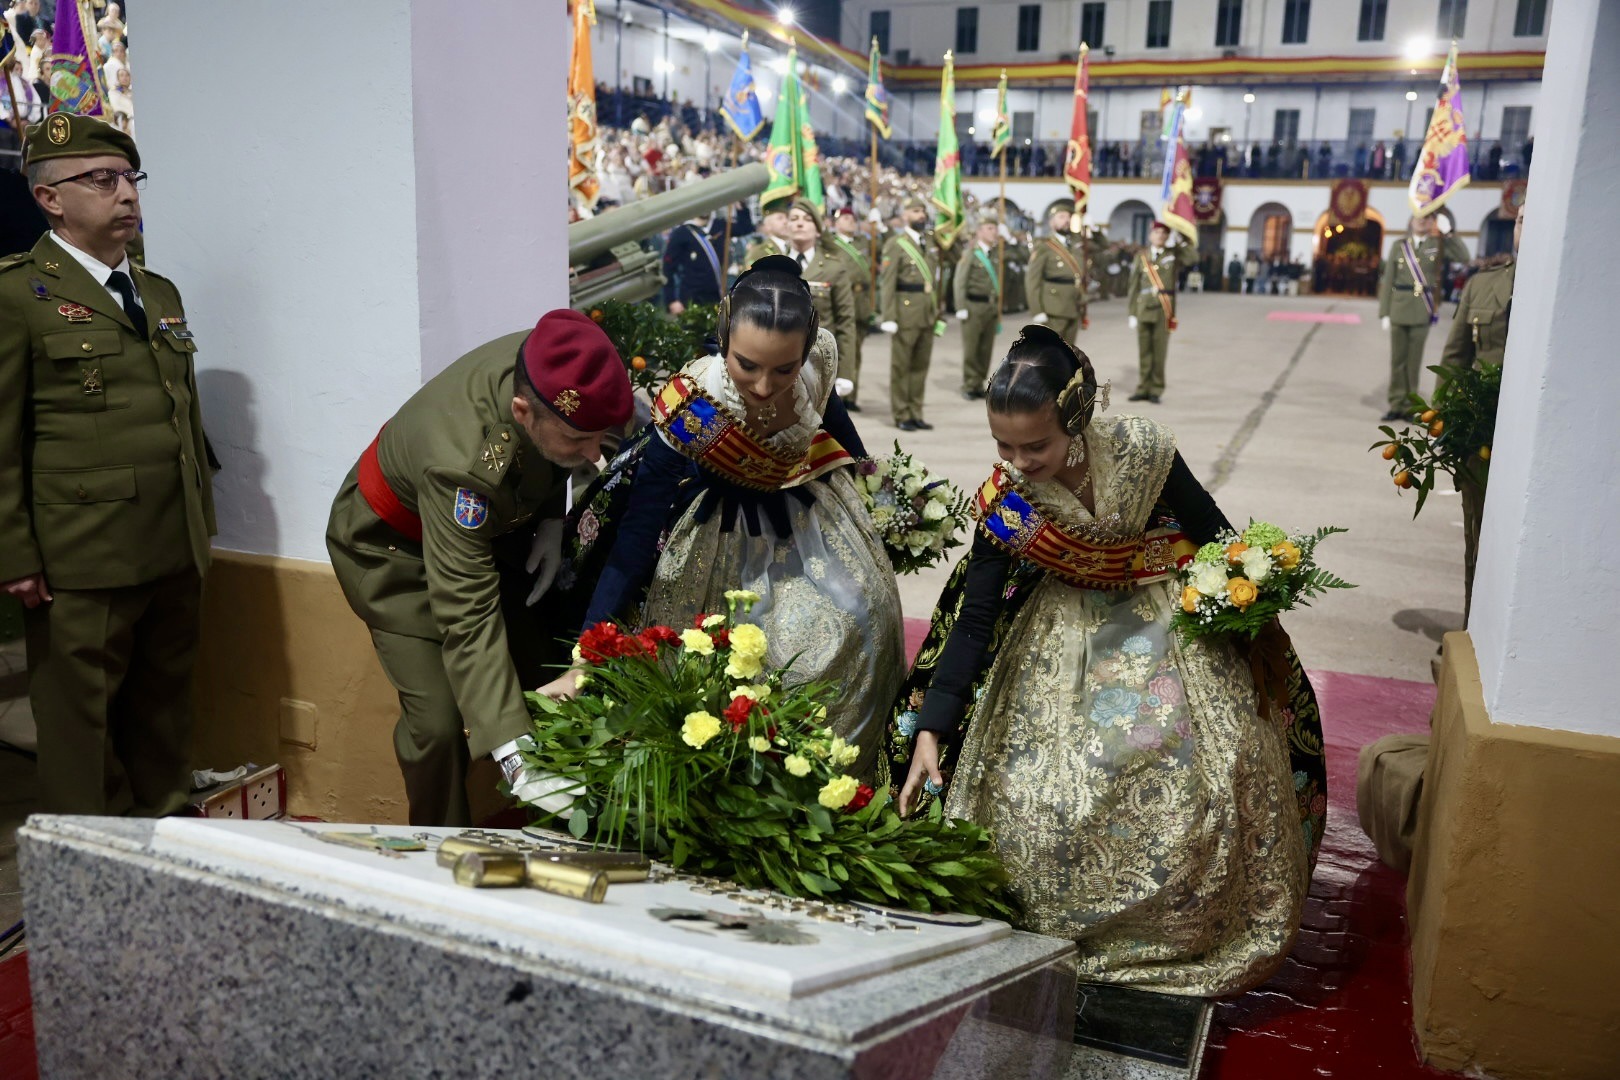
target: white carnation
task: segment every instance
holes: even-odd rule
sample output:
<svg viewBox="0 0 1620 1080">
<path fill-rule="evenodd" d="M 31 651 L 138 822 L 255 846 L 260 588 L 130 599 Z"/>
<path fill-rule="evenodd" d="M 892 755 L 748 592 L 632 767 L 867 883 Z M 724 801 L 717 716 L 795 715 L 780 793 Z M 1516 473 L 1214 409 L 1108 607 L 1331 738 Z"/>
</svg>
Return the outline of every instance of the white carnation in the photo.
<svg viewBox="0 0 1620 1080">
<path fill-rule="evenodd" d="M 940 502 L 930 501 L 925 504 L 922 514 L 923 521 L 938 521 L 944 519 L 947 515 L 947 508 Z"/>
<path fill-rule="evenodd" d="M 1218 596 L 1225 591 L 1228 577 L 1224 567 L 1220 564 L 1200 563 L 1193 566 L 1190 582 L 1200 594 L 1210 597 Z"/>
<path fill-rule="evenodd" d="M 1246 576 L 1257 585 L 1264 581 L 1271 574 L 1273 567 L 1273 561 L 1269 554 L 1259 547 L 1250 547 L 1240 555 L 1239 559 Z"/>
</svg>

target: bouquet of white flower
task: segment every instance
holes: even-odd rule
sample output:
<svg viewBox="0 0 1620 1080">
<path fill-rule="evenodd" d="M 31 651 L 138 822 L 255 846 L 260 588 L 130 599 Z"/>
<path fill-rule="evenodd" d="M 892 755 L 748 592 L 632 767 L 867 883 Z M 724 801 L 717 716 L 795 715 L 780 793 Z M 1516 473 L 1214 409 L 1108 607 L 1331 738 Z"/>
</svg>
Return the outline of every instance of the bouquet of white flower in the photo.
<svg viewBox="0 0 1620 1080">
<path fill-rule="evenodd" d="M 1241 534 L 1230 532 L 1203 546 L 1182 571 L 1181 610 L 1175 614 L 1175 625 L 1189 639 L 1215 634 L 1240 634 L 1252 640 L 1280 613 L 1309 603 L 1311 598 L 1326 590 L 1356 587 L 1315 565 L 1314 550 L 1319 542 L 1330 535 L 1349 531 L 1339 527 L 1323 527 L 1310 534 L 1289 535 L 1273 524 L 1253 521 Z"/>
<path fill-rule="evenodd" d="M 943 478 L 936 477 L 896 444 L 892 456 L 861 460 L 857 485 L 876 530 L 883 541 L 893 567 L 897 574 L 914 573 L 939 563 L 947 551 L 962 544 L 957 534 L 969 524 L 968 501 L 958 488 Z"/>
</svg>

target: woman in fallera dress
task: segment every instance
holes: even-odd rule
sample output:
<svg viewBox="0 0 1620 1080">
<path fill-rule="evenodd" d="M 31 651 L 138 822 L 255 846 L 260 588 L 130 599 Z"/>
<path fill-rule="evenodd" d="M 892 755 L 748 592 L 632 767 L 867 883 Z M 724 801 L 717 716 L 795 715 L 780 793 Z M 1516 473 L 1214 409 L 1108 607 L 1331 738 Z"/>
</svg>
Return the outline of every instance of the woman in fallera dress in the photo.
<svg viewBox="0 0 1620 1080">
<path fill-rule="evenodd" d="M 1288 952 L 1297 930 L 1325 809 L 1325 776 L 1315 701 L 1279 627 L 1252 648 L 1286 665 L 1288 692 L 1261 713 L 1248 650 L 1216 639 L 1186 640 L 1171 625 L 1180 592 L 1176 568 L 1228 524 L 1179 456 L 1169 429 L 1139 417 L 1095 418 L 1099 388 L 1088 359 L 1045 326 L 1026 327 L 989 382 L 988 423 L 1003 461 L 977 493 L 975 542 L 947 587 L 896 710 L 886 749 L 904 812 L 941 797 L 946 815 L 987 825 L 1023 906 L 1024 928 L 1078 941 L 1081 978 L 1202 996 L 1237 992 L 1262 982 Z"/>
<path fill-rule="evenodd" d="M 725 612 L 727 590 L 750 590 L 762 598 L 745 619 L 764 628 L 769 644 L 767 666 L 789 666 L 799 681 L 828 681 L 840 687 L 829 703 L 828 726 L 863 752 L 851 772 L 869 774 L 878 757 L 889 706 L 904 672 L 903 633 L 895 575 L 854 483 L 854 465 L 866 452 L 834 388 L 838 354 L 831 333 L 818 327 L 810 291 L 793 259 L 771 255 L 740 276 L 721 305 L 717 335 L 721 352 L 695 359 L 656 396 L 653 422 L 618 455 L 575 508 L 558 583 L 564 591 L 595 581 L 581 625 L 588 627 L 607 619 L 684 628 L 704 613 Z"/>
</svg>

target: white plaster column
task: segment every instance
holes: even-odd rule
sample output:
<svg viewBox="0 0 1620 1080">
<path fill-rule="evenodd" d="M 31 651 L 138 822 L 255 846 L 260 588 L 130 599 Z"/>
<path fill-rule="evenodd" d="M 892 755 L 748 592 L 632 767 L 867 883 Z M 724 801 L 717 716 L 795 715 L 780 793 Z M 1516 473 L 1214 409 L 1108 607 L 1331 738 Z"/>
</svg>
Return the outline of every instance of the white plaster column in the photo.
<svg viewBox="0 0 1620 1080">
<path fill-rule="evenodd" d="M 1493 721 L 1620 736 L 1620 711 L 1611 686 L 1620 651 L 1620 427 L 1613 412 L 1620 397 L 1620 370 L 1616 370 L 1613 260 L 1605 226 L 1620 196 L 1620 128 L 1613 103 L 1620 100 L 1620 4 L 1564 0 L 1552 7 L 1547 64 L 1538 108 L 1536 152 L 1518 268 L 1469 628 L 1477 653 L 1487 712 Z"/>
<path fill-rule="evenodd" d="M 346 472 L 384 421 L 423 381 L 478 343 L 532 325 L 543 311 L 567 304 L 565 124 L 569 23 L 561 3 L 543 14 L 524 0 L 412 0 L 288 0 L 269 12 L 259 6 L 210 0 L 165 0 L 139 13 L 140 150 L 151 180 L 143 197 L 148 263 L 180 286 L 198 346 L 197 368 L 206 425 L 225 467 L 215 480 L 221 548 L 325 562 L 324 531 L 330 503 Z"/>
</svg>

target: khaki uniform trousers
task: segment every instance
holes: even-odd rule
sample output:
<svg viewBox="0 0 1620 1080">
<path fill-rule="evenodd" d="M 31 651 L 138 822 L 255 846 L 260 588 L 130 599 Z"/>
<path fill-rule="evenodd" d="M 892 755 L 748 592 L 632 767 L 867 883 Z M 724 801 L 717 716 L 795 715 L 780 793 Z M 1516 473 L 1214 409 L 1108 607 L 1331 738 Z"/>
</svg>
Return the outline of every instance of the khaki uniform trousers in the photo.
<svg viewBox="0 0 1620 1080">
<path fill-rule="evenodd" d="M 1049 317 L 1046 325 L 1057 333 L 1071 344 L 1075 344 L 1081 321 L 1077 318 Z"/>
<path fill-rule="evenodd" d="M 1388 402 L 1390 411 L 1406 413 L 1412 410 L 1411 396 L 1417 393 L 1422 369 L 1423 353 L 1430 327 L 1428 323 L 1414 325 L 1392 324 L 1390 331 L 1391 349 L 1391 376 Z"/>
<path fill-rule="evenodd" d="M 991 356 L 994 349 L 998 317 L 993 307 L 987 306 L 983 312 L 971 310 L 967 319 L 962 321 L 963 361 L 962 391 L 981 393 L 985 390 Z"/>
<path fill-rule="evenodd" d="M 194 568 L 138 585 L 103 589 L 54 589 L 54 601 L 25 612 L 29 694 L 38 732 L 37 766 L 42 810 L 51 813 L 97 815 L 124 814 L 153 817 L 173 813 L 184 805 L 190 792 L 189 745 L 193 722 L 193 672 L 199 636 L 202 578 Z"/>
<path fill-rule="evenodd" d="M 1167 352 L 1170 335 L 1168 324 L 1165 320 L 1150 322 L 1139 320 L 1137 329 L 1139 354 L 1139 382 L 1136 393 L 1158 396 L 1165 390 Z"/>
<path fill-rule="evenodd" d="M 931 322 L 925 326 L 913 329 L 902 327 L 891 336 L 891 357 L 890 390 L 892 415 L 895 422 L 921 420 L 926 383 L 934 340 L 933 326 Z"/>
</svg>

